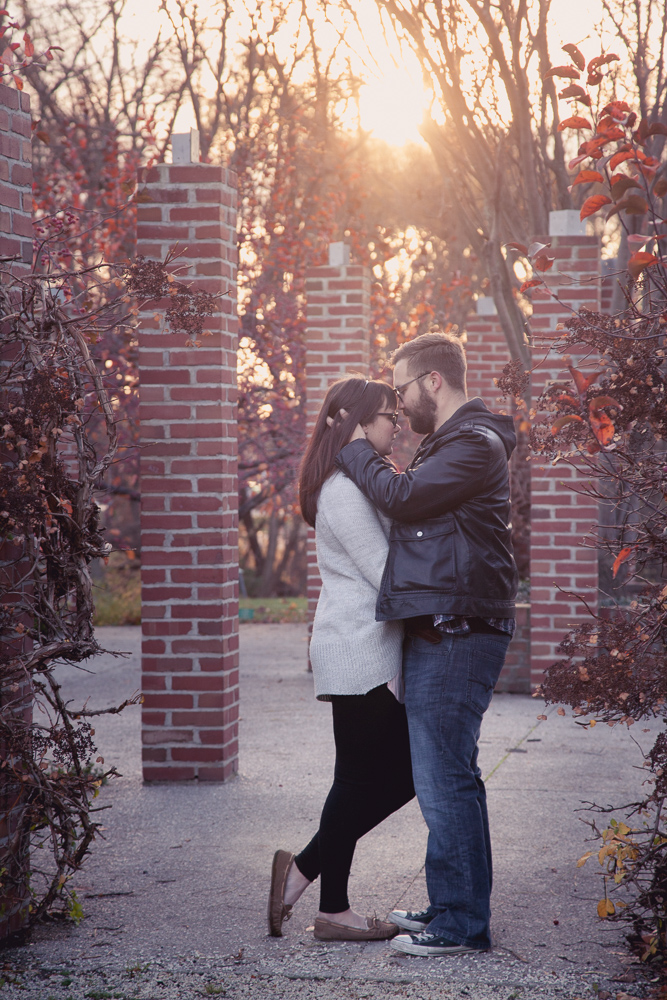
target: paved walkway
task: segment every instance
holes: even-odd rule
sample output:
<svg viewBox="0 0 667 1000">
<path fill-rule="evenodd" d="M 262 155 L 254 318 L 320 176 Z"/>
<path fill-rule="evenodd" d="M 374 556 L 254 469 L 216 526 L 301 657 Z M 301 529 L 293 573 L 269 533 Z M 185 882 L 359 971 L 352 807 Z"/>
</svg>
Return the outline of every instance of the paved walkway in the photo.
<svg viewBox="0 0 667 1000">
<path fill-rule="evenodd" d="M 614 997 L 638 994 L 621 942 L 621 928 L 599 922 L 594 907 L 601 894 L 597 861 L 577 870 L 574 862 L 587 849 L 585 828 L 576 812 L 583 800 L 620 803 L 636 796 L 639 755 L 625 728 L 585 730 L 548 709 L 548 722 L 537 722 L 543 704 L 526 696 L 495 695 L 481 734 L 481 764 L 487 780 L 495 862 L 493 909 L 494 950 L 487 954 L 428 959 L 396 955 L 385 943 L 327 945 L 313 940 L 312 925 L 319 901 L 314 887 L 303 896 L 282 940 L 266 936 L 265 913 L 269 871 L 275 847 L 299 850 L 313 834 L 332 773 L 333 749 L 328 705 L 313 700 L 311 679 L 305 670 L 306 640 L 305 625 L 250 625 L 242 627 L 241 762 L 239 777 L 226 785 L 143 786 L 141 779 L 139 709 L 99 721 L 96 737 L 105 761 L 115 763 L 124 776 L 101 790 L 106 835 L 75 882 L 87 916 L 78 928 L 56 925 L 39 928 L 28 946 L 3 952 L 5 982 L 0 998 L 66 999 L 141 998 L 160 1000 L 206 996 L 277 998 L 395 998 L 585 998 L 604 988 Z M 420 908 L 427 902 L 422 866 L 427 832 L 415 801 L 363 839 L 356 854 L 350 893 L 355 907 L 384 916 L 394 907 Z M 93 664 L 94 676 L 63 668 L 64 690 L 77 702 L 91 694 L 91 704 L 113 704 L 139 687 L 139 630 L 135 628 L 99 629 L 105 648 L 129 651 L 125 661 L 103 655 Z"/>
</svg>

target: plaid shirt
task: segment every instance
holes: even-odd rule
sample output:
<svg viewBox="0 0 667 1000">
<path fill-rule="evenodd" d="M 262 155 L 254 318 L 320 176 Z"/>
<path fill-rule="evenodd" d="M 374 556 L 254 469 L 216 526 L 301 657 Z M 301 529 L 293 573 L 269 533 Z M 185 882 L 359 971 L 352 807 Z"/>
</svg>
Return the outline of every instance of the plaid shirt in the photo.
<svg viewBox="0 0 667 1000">
<path fill-rule="evenodd" d="M 448 615 L 438 614 L 433 616 L 433 622 L 434 626 L 441 631 L 453 634 L 466 634 L 470 632 L 470 626 L 466 617 L 459 615 Z M 490 626 L 511 636 L 514 634 L 516 627 L 516 622 L 514 618 L 483 618 L 482 620 Z"/>
</svg>

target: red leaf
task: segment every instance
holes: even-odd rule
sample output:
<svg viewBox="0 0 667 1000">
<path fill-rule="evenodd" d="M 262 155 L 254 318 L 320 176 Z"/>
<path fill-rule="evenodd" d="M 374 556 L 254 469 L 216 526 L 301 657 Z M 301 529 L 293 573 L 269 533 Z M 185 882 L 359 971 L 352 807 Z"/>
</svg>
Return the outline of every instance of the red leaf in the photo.
<svg viewBox="0 0 667 1000">
<path fill-rule="evenodd" d="M 603 175 L 599 172 L 594 170 L 584 169 L 577 176 L 573 182 L 573 186 L 584 183 L 603 182 L 604 180 Z"/>
<path fill-rule="evenodd" d="M 510 249 L 514 249 L 518 251 L 523 254 L 527 254 L 528 252 L 527 248 L 524 244 L 516 242 L 509 242 L 503 245 Z"/>
<path fill-rule="evenodd" d="M 630 150 L 620 151 L 613 155 L 609 163 L 609 167 L 612 171 L 621 163 L 632 159 L 636 159 L 636 155 L 634 151 Z"/>
<path fill-rule="evenodd" d="M 616 203 L 606 216 L 610 218 L 618 212 L 623 211 L 630 215 L 644 215 L 648 210 L 648 204 L 644 198 L 637 194 L 631 194 Z"/>
<path fill-rule="evenodd" d="M 625 174 L 617 174 L 612 176 L 611 181 L 611 193 L 614 200 L 619 201 L 624 194 L 631 188 L 641 188 L 639 182 Z"/>
<path fill-rule="evenodd" d="M 589 420 L 594 434 L 600 444 L 605 446 L 611 443 L 613 439 L 615 430 L 614 424 L 608 416 L 604 412 L 591 409 L 589 415 Z"/>
<path fill-rule="evenodd" d="M 579 79 L 581 74 L 578 70 L 571 66 L 557 66 L 551 68 L 543 75 L 542 79 L 545 80 L 555 77 L 563 77 L 573 79 Z"/>
<path fill-rule="evenodd" d="M 604 407 L 611 406 L 622 409 L 622 404 L 610 396 L 600 396 L 598 397 L 594 397 L 590 402 L 590 408 L 593 410 L 598 410 Z"/>
<path fill-rule="evenodd" d="M 529 289 L 543 284 L 542 279 L 535 279 L 535 278 L 524 282 L 520 287 L 519 291 L 522 293 Z"/>
<path fill-rule="evenodd" d="M 654 265 L 659 262 L 659 258 L 655 255 L 645 251 L 637 251 L 629 257 L 628 266 L 628 270 L 635 281 L 646 268 Z"/>
<path fill-rule="evenodd" d="M 32 42 L 28 33 L 26 32 L 23 37 L 24 43 L 24 50 L 26 57 L 32 57 L 34 54 L 34 46 Z"/>
<path fill-rule="evenodd" d="M 606 144 L 606 140 L 603 136 L 593 138 L 582 143 L 579 148 L 579 154 L 589 155 L 599 160 L 602 156 L 602 148 Z"/>
<path fill-rule="evenodd" d="M 582 87 L 576 84 L 572 84 L 559 93 L 559 97 L 564 99 L 568 98 L 572 98 L 577 100 L 589 107 L 591 106 L 591 101 L 590 97 Z"/>
<path fill-rule="evenodd" d="M 562 50 L 566 52 L 570 57 L 579 70 L 583 70 L 586 65 L 585 58 L 577 46 L 572 43 L 568 43 L 562 46 Z"/>
<path fill-rule="evenodd" d="M 613 578 L 615 578 L 622 563 L 626 561 L 631 554 L 634 548 L 634 546 L 622 548 L 616 557 L 612 566 Z"/>
<path fill-rule="evenodd" d="M 577 390 L 580 394 L 584 394 L 589 387 L 599 377 L 600 371 L 585 375 L 583 373 L 571 366 L 567 366 L 575 383 Z"/>
<path fill-rule="evenodd" d="M 543 251 L 547 249 L 551 246 L 551 243 L 543 243 L 538 241 L 534 241 L 528 246 L 527 253 L 528 257 L 532 259 Z"/>
<path fill-rule="evenodd" d="M 582 220 L 594 214 L 605 205 L 611 203 L 611 198 L 605 195 L 595 195 L 586 199 L 581 208 L 580 213 L 580 219 Z"/>
<path fill-rule="evenodd" d="M 24 87 L 23 80 L 19 77 L 17 75 L 13 74 L 13 79 L 16 86 L 18 90 L 22 91 Z"/>
<path fill-rule="evenodd" d="M 572 414 L 564 415 L 557 418 L 552 426 L 551 432 L 554 437 L 562 427 L 569 423 L 576 422 L 582 423 L 583 422 L 580 416 Z"/>
<path fill-rule="evenodd" d="M 621 120 L 633 110 L 631 108 L 625 101 L 615 100 L 605 106 L 600 113 L 602 115 L 608 114 L 617 120 Z M 615 58 L 618 59 L 617 55 Z"/>
<path fill-rule="evenodd" d="M 579 155 L 570 161 L 567 166 L 570 171 L 572 170 L 581 163 L 588 158 L 585 154 L 583 155 Z"/>
<path fill-rule="evenodd" d="M 532 259 L 532 265 L 537 271 L 544 272 L 548 270 L 552 267 L 556 257 L 550 257 L 546 254 L 541 254 Z"/>
<path fill-rule="evenodd" d="M 588 86 L 597 86 L 603 79 L 603 75 L 599 72 L 591 72 L 589 71 L 586 82 Z"/>
<path fill-rule="evenodd" d="M 613 127 L 602 129 L 598 129 L 598 134 L 605 137 L 605 142 L 610 142 L 618 139 L 622 139 L 626 136 L 624 130 L 615 125 Z"/>
<path fill-rule="evenodd" d="M 586 119 L 580 116 L 572 116 L 560 122 L 558 126 L 558 131 L 562 131 L 566 128 L 570 128 L 578 130 L 585 129 L 593 130 L 593 125 Z"/>
</svg>

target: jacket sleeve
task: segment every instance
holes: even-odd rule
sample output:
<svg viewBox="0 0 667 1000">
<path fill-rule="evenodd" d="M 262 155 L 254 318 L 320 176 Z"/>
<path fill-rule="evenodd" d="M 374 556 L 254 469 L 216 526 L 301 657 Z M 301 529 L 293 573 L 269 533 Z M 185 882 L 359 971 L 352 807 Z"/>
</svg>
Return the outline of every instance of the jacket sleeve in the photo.
<svg viewBox="0 0 667 1000">
<path fill-rule="evenodd" d="M 340 450 L 335 464 L 355 483 L 375 507 L 394 520 L 409 522 L 442 516 L 483 492 L 488 475 L 490 459 L 490 447 L 485 435 L 470 432 L 462 434 L 453 442 L 428 456 L 414 469 L 401 473 L 376 453 L 366 440 L 353 441 Z"/>
<path fill-rule="evenodd" d="M 388 551 L 388 541 L 376 512 L 366 498 L 354 484 L 343 476 L 338 476 L 331 489 L 319 498 L 317 518 L 323 517 L 338 543 L 342 546 L 361 574 L 375 589 L 379 591 Z"/>
</svg>

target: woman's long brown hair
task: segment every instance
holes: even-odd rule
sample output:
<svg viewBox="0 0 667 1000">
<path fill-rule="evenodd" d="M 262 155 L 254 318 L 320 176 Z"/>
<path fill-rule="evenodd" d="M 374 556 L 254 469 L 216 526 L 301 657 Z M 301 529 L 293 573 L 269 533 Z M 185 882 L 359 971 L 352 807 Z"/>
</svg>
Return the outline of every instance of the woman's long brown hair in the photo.
<svg viewBox="0 0 667 1000">
<path fill-rule="evenodd" d="M 396 398 L 393 388 L 385 383 L 354 376 L 339 380 L 330 386 L 319 414 L 301 464 L 299 482 L 299 499 L 302 516 L 309 525 L 315 526 L 318 499 L 322 485 L 335 469 L 335 456 L 349 441 L 356 425 L 371 422 L 379 411 L 385 407 L 393 411 L 396 407 Z M 348 411 L 345 419 L 340 416 L 340 409 Z M 333 426 L 328 426 L 327 417 L 333 418 Z"/>
</svg>

